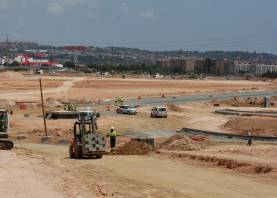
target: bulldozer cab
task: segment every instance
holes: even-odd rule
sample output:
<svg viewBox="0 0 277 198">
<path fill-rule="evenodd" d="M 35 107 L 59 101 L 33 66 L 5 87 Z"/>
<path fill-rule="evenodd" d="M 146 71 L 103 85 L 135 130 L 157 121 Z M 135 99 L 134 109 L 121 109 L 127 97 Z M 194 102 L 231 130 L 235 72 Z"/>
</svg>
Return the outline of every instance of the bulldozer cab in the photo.
<svg viewBox="0 0 277 198">
<path fill-rule="evenodd" d="M 7 138 L 8 136 L 8 128 L 9 124 L 8 117 L 8 111 L 4 109 L 0 109 L 0 138 Z"/>
<path fill-rule="evenodd" d="M 97 118 L 101 117 L 100 116 L 100 114 L 95 112 L 89 111 L 80 111 L 77 122 L 75 122 L 74 127 L 74 136 L 81 136 L 85 134 L 89 134 L 96 133 L 97 129 L 98 129 L 97 122 Z"/>
</svg>

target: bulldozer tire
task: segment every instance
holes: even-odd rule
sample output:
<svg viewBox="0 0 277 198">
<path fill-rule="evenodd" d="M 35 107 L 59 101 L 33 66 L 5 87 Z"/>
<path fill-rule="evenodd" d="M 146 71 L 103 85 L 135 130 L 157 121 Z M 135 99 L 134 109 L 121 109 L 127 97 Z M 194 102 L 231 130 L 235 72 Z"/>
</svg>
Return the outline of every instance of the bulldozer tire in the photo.
<svg viewBox="0 0 277 198">
<path fill-rule="evenodd" d="M 12 149 L 14 145 L 13 142 L 7 141 L 9 142 L 6 142 L 5 146 L 7 150 L 11 150 Z"/>
<path fill-rule="evenodd" d="M 75 157 L 73 149 L 73 145 L 70 145 L 69 148 L 69 156 L 70 158 L 74 158 Z"/>
<path fill-rule="evenodd" d="M 76 152 L 73 154 L 75 154 L 75 158 L 79 159 L 82 158 L 82 147 L 81 146 L 77 146 L 76 148 Z"/>
<path fill-rule="evenodd" d="M 12 141 L 8 140 L 0 140 L 0 144 L 1 148 L 0 149 L 3 150 L 12 150 L 12 149 L 14 145 Z"/>
</svg>

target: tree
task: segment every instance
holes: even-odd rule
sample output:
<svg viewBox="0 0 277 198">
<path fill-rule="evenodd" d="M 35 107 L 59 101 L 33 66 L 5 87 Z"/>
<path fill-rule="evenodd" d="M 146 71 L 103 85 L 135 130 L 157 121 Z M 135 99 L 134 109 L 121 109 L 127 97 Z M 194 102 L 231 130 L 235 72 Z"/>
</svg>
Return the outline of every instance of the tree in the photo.
<svg viewBox="0 0 277 198">
<path fill-rule="evenodd" d="M 65 67 L 71 68 L 75 69 L 76 67 L 75 63 L 74 63 L 70 61 L 66 62 L 62 65 Z"/>
<path fill-rule="evenodd" d="M 21 64 L 19 62 L 15 61 L 14 60 L 12 64 L 9 65 L 12 66 L 20 66 Z"/>
</svg>

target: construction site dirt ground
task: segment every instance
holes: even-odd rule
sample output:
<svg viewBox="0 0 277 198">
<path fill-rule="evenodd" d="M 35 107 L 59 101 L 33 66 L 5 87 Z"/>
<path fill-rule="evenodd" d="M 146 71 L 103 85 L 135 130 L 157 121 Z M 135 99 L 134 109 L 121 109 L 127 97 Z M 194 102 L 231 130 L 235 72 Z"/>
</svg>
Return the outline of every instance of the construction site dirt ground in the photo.
<svg viewBox="0 0 277 198">
<path fill-rule="evenodd" d="M 21 187 L 16 192 L 21 193 L 21 197 L 27 197 L 26 195 L 38 190 L 29 186 L 39 180 L 36 184 L 39 189 L 42 185 L 46 192 L 41 196 L 62 197 L 235 197 L 276 197 L 276 172 L 254 174 L 250 175 L 246 173 L 237 172 L 230 169 L 223 169 L 218 165 L 205 165 L 199 161 L 193 160 L 180 160 L 180 157 L 170 157 L 160 154 L 153 154 L 146 156 L 105 156 L 100 160 L 92 160 L 88 159 L 80 160 L 72 160 L 67 158 L 67 147 L 65 146 L 34 144 L 21 144 L 19 143 L 14 151 L 1 152 L 2 157 L 0 162 L 2 166 L 6 165 L 9 170 L 0 174 L 2 175 L 6 174 L 5 185 L 1 183 L 1 187 L 7 187 L 7 183 L 19 185 L 16 178 L 22 178 L 21 182 L 25 187 L 25 191 L 20 191 Z M 16 195 L 14 188 L 5 188 L 5 192 L 10 195 Z M 229 152 L 231 147 L 224 147 L 219 149 Z M 11 161 L 15 162 L 12 166 L 8 166 Z M 13 172 L 13 177 L 8 176 L 10 172 Z M 273 160 L 277 158 L 275 154 Z"/>
<path fill-rule="evenodd" d="M 88 100 L 88 101 L 99 100 L 112 99 L 116 96 L 123 96 L 127 98 L 131 98 L 155 96 L 159 96 L 163 94 L 168 95 L 182 95 L 200 93 L 205 93 L 225 91 L 262 90 L 272 90 L 277 87 L 276 83 L 267 82 L 247 81 L 208 80 L 190 80 L 150 79 L 131 79 L 109 78 L 105 78 L 90 76 L 84 76 L 80 75 L 76 76 L 37 76 L 19 73 L 9 72 L 1 72 L 0 77 L 1 81 L 0 88 L 1 99 L 8 99 L 34 101 L 39 101 L 39 84 L 38 79 L 42 78 L 44 91 L 46 95 L 45 98 L 63 99 Z"/>
<path fill-rule="evenodd" d="M 0 107 L 7 107 L 13 111 L 10 122 L 11 129 L 10 136 L 15 142 L 15 149 L 11 151 L 0 151 L 0 174 L 4 179 L 0 179 L 0 197 L 36 197 L 39 189 L 42 197 L 190 197 L 277 197 L 276 185 L 277 177 L 277 145 L 255 141 L 252 147 L 246 146 L 246 142 L 221 141 L 209 139 L 203 142 L 193 142 L 198 149 L 170 150 L 162 148 L 141 156 L 133 155 L 106 155 L 100 160 L 85 159 L 81 160 L 73 160 L 68 158 L 68 142 L 71 137 L 74 120 L 47 120 L 47 128 L 51 139 L 50 144 L 41 144 L 41 139 L 44 135 L 43 121 L 41 111 L 39 85 L 37 76 L 8 72 L 0 74 Z M 168 119 L 155 119 L 150 117 L 151 106 L 144 106 L 138 107 L 138 115 L 134 116 L 115 114 L 115 106 L 111 106 L 108 112 L 106 106 L 98 105 L 93 108 L 100 112 L 101 116 L 98 120 L 99 131 L 105 135 L 113 125 L 120 135 L 118 139 L 118 147 L 130 141 L 130 137 L 146 136 L 155 137 L 157 144 L 165 141 L 183 127 L 212 131 L 241 134 L 245 134 L 249 129 L 253 129 L 255 134 L 277 136 L 276 118 L 250 117 L 227 116 L 213 113 L 217 108 L 212 100 L 205 102 L 196 102 L 184 104 L 168 104 Z M 117 96 L 123 96 L 130 98 L 165 95 L 179 95 L 240 90 L 276 90 L 276 83 L 264 82 L 236 81 L 163 80 L 100 78 L 89 76 L 42 76 L 46 103 L 46 110 L 63 110 L 62 100 L 72 100 L 87 103 L 92 101 L 112 99 Z M 36 102 L 28 104 L 23 110 L 15 101 Z M 233 107 L 230 103 L 222 102 L 222 106 Z M 22 178 L 20 183 L 17 178 Z M 246 107 L 235 107 L 242 109 Z"/>
</svg>

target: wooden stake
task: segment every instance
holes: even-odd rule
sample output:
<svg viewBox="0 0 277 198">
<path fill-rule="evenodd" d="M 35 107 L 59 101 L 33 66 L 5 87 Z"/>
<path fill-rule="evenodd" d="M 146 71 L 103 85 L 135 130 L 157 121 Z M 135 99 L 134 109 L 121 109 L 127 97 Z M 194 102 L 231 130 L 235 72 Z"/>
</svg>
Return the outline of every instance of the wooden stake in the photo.
<svg viewBox="0 0 277 198">
<path fill-rule="evenodd" d="M 40 85 L 41 100 L 42 106 L 42 110 L 43 116 L 44 126 L 45 136 L 48 137 L 47 129 L 46 122 L 45 111 L 44 106 L 44 102 L 42 88 L 42 82 L 40 77 L 39 81 Z"/>
</svg>

